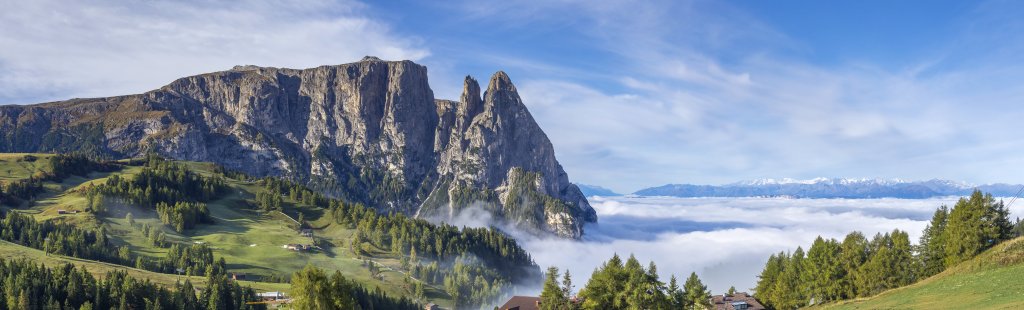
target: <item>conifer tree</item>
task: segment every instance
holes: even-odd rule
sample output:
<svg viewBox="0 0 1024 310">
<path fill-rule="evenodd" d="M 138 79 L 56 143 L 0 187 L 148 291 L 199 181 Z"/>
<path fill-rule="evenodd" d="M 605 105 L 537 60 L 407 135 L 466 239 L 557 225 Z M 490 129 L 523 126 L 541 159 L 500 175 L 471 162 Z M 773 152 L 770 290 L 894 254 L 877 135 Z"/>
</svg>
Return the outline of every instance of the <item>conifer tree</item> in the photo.
<svg viewBox="0 0 1024 310">
<path fill-rule="evenodd" d="M 778 299 L 778 295 L 775 289 L 779 282 L 788 260 L 788 254 L 781 252 L 776 255 L 771 255 L 768 260 L 758 279 L 755 289 L 755 297 L 761 301 L 767 308 L 775 308 L 775 304 Z"/>
<path fill-rule="evenodd" d="M 983 194 L 976 189 L 969 199 L 961 198 L 954 206 L 950 212 L 944 236 L 945 242 L 945 265 L 950 266 L 969 259 L 1000 242 L 1009 238 L 1012 230 L 1008 217 L 1008 212 L 1002 202 L 996 203 L 991 194 Z"/>
<path fill-rule="evenodd" d="M 845 276 L 844 271 L 839 260 L 840 250 L 840 245 L 836 240 L 832 239 L 826 240 L 819 236 L 815 240 L 807 252 L 807 256 L 803 263 L 804 272 L 801 274 L 803 281 L 805 291 L 812 304 L 838 300 L 841 295 L 841 289 L 840 280 Z"/>
<path fill-rule="evenodd" d="M 806 295 L 803 289 L 805 287 L 801 284 L 803 269 L 804 251 L 800 246 L 791 255 L 773 288 L 773 293 L 774 297 L 773 306 L 777 309 L 795 309 L 806 305 Z"/>
<path fill-rule="evenodd" d="M 558 283 L 559 272 L 557 267 L 552 266 L 548 268 L 546 273 L 542 291 L 540 297 L 540 309 L 545 310 L 562 310 L 567 302 L 567 298 L 562 289 Z"/>
<path fill-rule="evenodd" d="M 844 239 L 841 245 L 840 256 L 839 260 L 842 267 L 844 276 L 839 281 L 841 298 L 846 299 L 853 298 L 859 296 L 855 279 L 862 265 L 867 261 L 869 253 L 867 238 L 861 233 L 856 231 L 848 234 Z"/>
<path fill-rule="evenodd" d="M 620 258 L 616 253 L 613 257 L 596 269 L 585 287 L 580 291 L 579 295 L 583 300 L 583 309 L 624 309 L 626 305 L 623 301 L 617 298 L 620 293 L 624 290 L 624 285 L 626 278 L 623 269 L 624 267 Z"/>
<path fill-rule="evenodd" d="M 562 292 L 565 299 L 564 309 L 576 309 L 575 305 L 573 302 L 573 290 L 574 288 L 569 270 L 566 270 L 563 275 L 561 285 Z"/>
<path fill-rule="evenodd" d="M 342 294 L 345 292 L 331 292 L 327 277 L 322 270 L 316 268 L 308 264 L 305 268 L 293 274 L 291 280 L 291 287 L 290 294 L 292 299 L 290 306 L 296 309 L 333 309 L 330 297 L 335 294 Z"/>
<path fill-rule="evenodd" d="M 1014 227 L 1014 231 L 1013 236 L 1016 237 L 1020 237 L 1024 236 L 1024 221 L 1023 221 L 1019 218 L 1017 218 L 1016 223 Z"/>
<path fill-rule="evenodd" d="M 682 289 L 678 285 L 677 277 L 673 274 L 670 278 L 670 280 L 667 293 L 668 293 L 669 303 L 671 309 L 682 309 L 684 301 L 684 297 Z"/>
<path fill-rule="evenodd" d="M 683 290 L 684 292 L 684 302 L 683 309 L 691 310 L 704 309 L 709 309 L 714 306 L 711 302 L 711 296 L 710 292 L 707 288 L 693 271 L 684 284 Z"/>
<path fill-rule="evenodd" d="M 945 246 L 945 231 L 949 214 L 949 209 L 945 206 L 941 206 L 934 213 L 931 221 L 924 230 L 920 239 L 918 247 L 918 251 L 922 267 L 919 274 L 923 277 L 926 277 L 937 274 L 945 269 L 945 257 L 946 253 Z"/>
</svg>

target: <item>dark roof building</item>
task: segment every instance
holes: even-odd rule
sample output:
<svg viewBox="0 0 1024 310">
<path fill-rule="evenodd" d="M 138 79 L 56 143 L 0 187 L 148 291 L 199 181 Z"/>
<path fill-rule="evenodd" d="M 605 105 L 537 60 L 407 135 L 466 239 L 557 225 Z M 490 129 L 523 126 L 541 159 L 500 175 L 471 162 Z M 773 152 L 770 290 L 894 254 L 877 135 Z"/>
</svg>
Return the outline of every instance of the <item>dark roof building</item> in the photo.
<svg viewBox="0 0 1024 310">
<path fill-rule="evenodd" d="M 716 295 L 712 297 L 712 301 L 716 310 L 762 310 L 766 308 L 753 297 L 745 293 L 736 293 L 731 295 Z"/>
<path fill-rule="evenodd" d="M 540 297 L 524 296 L 514 296 L 504 304 L 497 309 L 504 310 L 540 310 Z"/>
</svg>

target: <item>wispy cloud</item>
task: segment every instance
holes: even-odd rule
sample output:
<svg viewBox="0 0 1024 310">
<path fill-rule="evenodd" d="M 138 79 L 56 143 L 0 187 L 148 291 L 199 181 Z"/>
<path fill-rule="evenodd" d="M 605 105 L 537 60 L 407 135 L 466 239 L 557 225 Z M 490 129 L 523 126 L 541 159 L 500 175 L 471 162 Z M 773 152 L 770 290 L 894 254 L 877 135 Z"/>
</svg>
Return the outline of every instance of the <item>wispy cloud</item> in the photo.
<svg viewBox="0 0 1024 310">
<path fill-rule="evenodd" d="M 389 26 L 366 17 L 366 5 L 353 1 L 140 1 L 44 1 L 4 1 L 0 16 L 0 76 L 0 104 L 65 99 L 72 97 L 107 96 L 142 92 L 160 87 L 178 77 L 218 70 L 225 70 L 240 64 L 301 68 L 355 61 L 368 54 L 388 59 L 422 59 L 430 54 L 418 38 L 394 35 Z"/>
<path fill-rule="evenodd" d="M 1024 91 L 1014 85 L 1024 77 L 1024 66 L 1019 65 L 1024 46 L 1013 34 L 992 37 L 991 28 L 1019 29 L 1022 24 L 999 10 L 1006 2 L 990 2 L 967 17 L 940 47 L 909 63 L 880 63 L 861 61 L 822 64 L 804 57 L 811 48 L 729 3 L 697 1 L 603 2 L 552 1 L 540 6 L 512 1 L 496 7 L 467 3 L 464 11 L 480 23 L 500 23 L 514 31 L 536 32 L 556 24 L 567 41 L 591 47 L 595 51 L 551 61 L 527 57 L 531 65 L 513 71 L 525 100 L 554 143 L 560 159 L 575 181 L 605 185 L 622 192 L 670 182 L 721 183 L 760 177 L 793 177 L 842 176 L 861 177 L 944 178 L 979 182 L 1018 182 L 1023 162 L 1010 148 L 1024 141 L 1009 126 L 1024 115 L 1015 103 L 1024 100 Z M 589 76 L 535 74 L 545 61 L 551 66 L 582 67 L 574 59 L 583 58 L 592 63 Z"/>
</svg>

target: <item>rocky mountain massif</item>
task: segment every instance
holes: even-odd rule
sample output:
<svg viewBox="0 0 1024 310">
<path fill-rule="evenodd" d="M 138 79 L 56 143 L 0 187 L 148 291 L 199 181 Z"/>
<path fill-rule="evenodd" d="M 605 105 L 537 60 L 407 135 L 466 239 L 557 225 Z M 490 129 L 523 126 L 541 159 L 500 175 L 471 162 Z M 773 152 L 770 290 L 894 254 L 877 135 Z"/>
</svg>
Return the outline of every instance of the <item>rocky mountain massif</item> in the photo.
<svg viewBox="0 0 1024 310">
<path fill-rule="evenodd" d="M 382 211 L 395 211 L 435 220 L 449 220 L 469 208 L 485 210 L 496 220 L 534 232 L 548 232 L 575 239 L 583 234 L 583 223 L 597 221 L 596 214 L 576 185 L 572 184 L 553 154 L 553 146 L 526 109 L 509 77 L 502 71 L 493 75 L 484 91 L 475 79 L 467 76 L 460 101 L 436 100 L 428 84 L 426 67 L 408 61 L 385 61 L 368 56 L 360 62 L 299 70 L 248 66 L 178 79 L 164 87 L 141 94 L 105 98 L 81 99 L 22 106 L 16 105 L 0 106 L 0 152 L 80 152 L 112 158 L 130 158 L 154 152 L 174 159 L 211 162 L 256 176 L 282 176 L 303 182 L 325 193 L 374 206 Z"/>
<path fill-rule="evenodd" d="M 774 179 L 761 179 L 717 186 L 711 185 L 671 184 L 639 190 L 634 195 L 651 196 L 699 197 L 737 197 L 782 196 L 801 198 L 896 198 L 915 199 L 946 196 L 969 196 L 976 188 L 999 197 L 1010 197 L 1015 195 L 1022 185 L 1000 184 L 975 185 L 964 183 L 937 179 L 925 181 L 915 181 L 871 179 L 817 178 L 812 180 Z"/>
</svg>

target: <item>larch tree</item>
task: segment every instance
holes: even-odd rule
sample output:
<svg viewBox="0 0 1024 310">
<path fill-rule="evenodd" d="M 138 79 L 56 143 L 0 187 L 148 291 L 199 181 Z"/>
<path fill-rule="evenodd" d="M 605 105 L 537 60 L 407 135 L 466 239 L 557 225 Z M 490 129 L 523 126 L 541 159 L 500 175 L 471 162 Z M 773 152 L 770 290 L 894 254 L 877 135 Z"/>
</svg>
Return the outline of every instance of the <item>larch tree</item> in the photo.
<svg viewBox="0 0 1024 310">
<path fill-rule="evenodd" d="M 806 294 L 803 289 L 802 280 L 804 253 L 802 248 L 798 247 L 789 258 L 773 289 L 773 294 L 775 299 L 773 303 L 776 309 L 795 309 L 805 306 L 807 302 Z"/>
<path fill-rule="evenodd" d="M 558 282 L 559 272 L 558 268 L 553 266 L 548 268 L 546 273 L 542 291 L 540 297 L 540 309 L 545 310 L 562 310 L 567 302 L 568 299 L 564 293 Z"/>
<path fill-rule="evenodd" d="M 684 305 L 683 309 L 689 310 L 708 309 L 712 308 L 714 306 L 711 302 L 711 293 L 694 272 L 692 272 L 685 282 L 683 287 L 684 301 Z"/>
<path fill-rule="evenodd" d="M 803 265 L 804 271 L 801 275 L 803 280 L 804 290 L 812 304 L 827 302 L 837 300 L 841 297 L 842 288 L 839 281 L 844 277 L 844 270 L 839 260 L 840 252 L 840 245 L 836 240 L 832 239 L 826 240 L 819 236 L 815 240 L 812 245 L 808 250 L 806 259 L 803 260 Z"/>
<path fill-rule="evenodd" d="M 867 261 L 869 253 L 868 245 L 868 241 L 862 233 L 854 231 L 848 234 L 844 239 L 840 247 L 840 256 L 839 260 L 842 267 L 844 275 L 839 282 L 841 295 L 843 299 L 852 298 L 859 296 L 855 279 L 860 268 Z"/>
<path fill-rule="evenodd" d="M 932 219 L 923 232 L 918 244 L 918 253 L 922 266 L 920 272 L 921 277 L 926 277 L 937 274 L 945 269 L 945 257 L 946 253 L 945 246 L 945 232 L 947 223 L 949 216 L 949 210 L 947 206 L 943 205 L 934 212 Z"/>
<path fill-rule="evenodd" d="M 778 297 L 775 289 L 785 268 L 789 256 L 785 252 L 781 252 L 776 255 L 771 255 L 768 260 L 758 279 L 755 289 L 755 297 L 761 301 L 769 308 L 773 308 Z"/>
</svg>

